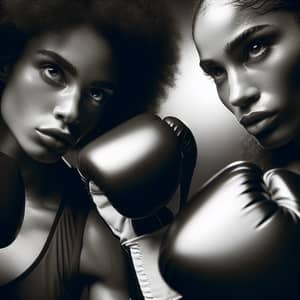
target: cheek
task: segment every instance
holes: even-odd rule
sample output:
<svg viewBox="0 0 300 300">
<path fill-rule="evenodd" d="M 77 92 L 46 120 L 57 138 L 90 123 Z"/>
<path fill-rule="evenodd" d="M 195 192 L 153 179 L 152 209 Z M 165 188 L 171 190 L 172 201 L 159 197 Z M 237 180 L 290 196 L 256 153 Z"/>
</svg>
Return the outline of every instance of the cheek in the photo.
<svg viewBox="0 0 300 300">
<path fill-rule="evenodd" d="M 284 72 L 286 73 L 283 72 L 287 78 L 288 82 L 287 83 L 287 87 L 288 91 L 292 96 L 299 95 L 300 87 L 299 81 L 300 79 L 300 50 L 299 48 L 299 53 L 297 53 L 298 55 L 294 57 L 294 58 L 290 63 L 289 60 L 286 64 L 291 67 Z"/>
<path fill-rule="evenodd" d="M 299 93 L 300 63 L 300 50 L 299 46 L 295 47 L 295 45 L 286 45 L 277 51 L 277 55 L 265 66 L 265 70 L 263 75 L 260 81 L 264 86 L 264 90 L 275 96 L 277 95 L 280 100 L 282 104 L 293 101 L 295 99 L 295 95 Z"/>
<path fill-rule="evenodd" d="M 80 127 L 80 134 L 81 138 L 83 138 L 92 131 L 96 129 L 100 125 L 101 121 L 101 116 L 103 115 L 102 111 L 98 108 L 88 107 L 84 107 L 86 108 L 81 107 L 80 110 L 80 121 L 79 119 Z"/>
<path fill-rule="evenodd" d="M 46 98 L 50 91 L 48 91 L 44 83 L 42 83 L 36 71 L 32 69 L 26 69 L 22 70 L 18 70 L 12 77 L 4 91 L 2 105 L 2 111 L 4 115 L 7 114 L 9 115 L 13 114 L 15 118 L 31 118 L 33 114 L 37 113 L 39 111 L 47 110 L 51 104 Z"/>
<path fill-rule="evenodd" d="M 2 96 L 1 109 L 2 115 L 5 121 L 10 125 L 14 125 L 14 123 L 17 123 L 25 118 L 27 114 L 28 108 L 28 104 L 26 100 L 26 91 L 23 85 L 24 83 L 17 80 L 13 78 L 8 84 L 4 91 Z"/>
<path fill-rule="evenodd" d="M 222 87 L 216 88 L 217 90 L 218 95 L 219 99 L 222 103 L 228 110 L 234 114 L 234 111 L 232 106 L 230 105 L 229 100 L 229 88 L 227 84 L 223 83 Z"/>
</svg>

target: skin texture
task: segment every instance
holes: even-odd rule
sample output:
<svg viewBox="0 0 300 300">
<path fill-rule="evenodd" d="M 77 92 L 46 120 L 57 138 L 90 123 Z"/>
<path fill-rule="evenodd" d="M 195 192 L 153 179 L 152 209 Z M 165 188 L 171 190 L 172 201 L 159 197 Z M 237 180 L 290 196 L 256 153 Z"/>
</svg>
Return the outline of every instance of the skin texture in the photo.
<svg viewBox="0 0 300 300">
<path fill-rule="evenodd" d="M 105 103 L 113 94 L 116 81 L 112 51 L 107 41 L 85 25 L 71 30 L 64 30 L 60 36 L 54 33 L 48 33 L 37 37 L 28 44 L 22 57 L 14 67 L 12 74 L 4 91 L 1 104 L 3 118 L 23 149 L 31 158 L 43 162 L 54 162 L 72 146 L 97 126 Z M 43 134 L 40 130 L 47 128 L 63 132 L 68 136 L 67 141 L 62 142 Z M 67 64 L 62 63 L 57 57 L 58 54 Z"/>
<path fill-rule="evenodd" d="M 299 87 L 297 83 L 300 73 L 300 26 L 296 15 L 280 10 L 259 15 L 252 9 L 239 9 L 226 0 L 210 0 L 205 2 L 204 9 L 197 13 L 195 20 L 194 33 L 194 40 L 199 54 L 201 67 L 215 82 L 219 97 L 226 107 L 234 114 L 236 118 L 247 131 L 254 136 L 263 147 L 271 149 L 281 147 L 294 140 L 298 141 L 299 137 L 300 119 L 298 113 L 300 108 Z M 253 117 L 256 112 L 262 112 L 263 115 Z M 239 38 L 239 43 L 233 42 Z M 235 47 L 229 47 L 232 43 Z M 250 34 L 244 35 L 245 31 Z"/>
<path fill-rule="evenodd" d="M 32 265 L 44 247 L 62 198 L 66 178 L 62 178 L 55 163 L 81 139 L 98 126 L 102 116 L 104 104 L 110 100 L 117 87 L 117 68 L 115 67 L 113 51 L 106 39 L 87 25 L 80 25 L 57 32 L 45 32 L 29 41 L 20 58 L 14 66 L 10 66 L 1 102 L 2 116 L 7 125 L 0 127 L 0 151 L 12 156 L 17 162 L 24 178 L 26 198 L 24 221 L 15 241 L 7 247 L 0 250 L 0 284 L 5 284 L 15 279 Z M 127 288 L 127 276 L 122 252 L 118 240 L 114 238 L 107 226 L 93 207 L 89 213 L 84 231 L 82 250 L 80 258 L 80 275 L 83 279 L 90 278 L 87 288 L 88 299 L 129 299 Z M 57 132 L 64 133 L 64 138 L 57 137 Z"/>
</svg>

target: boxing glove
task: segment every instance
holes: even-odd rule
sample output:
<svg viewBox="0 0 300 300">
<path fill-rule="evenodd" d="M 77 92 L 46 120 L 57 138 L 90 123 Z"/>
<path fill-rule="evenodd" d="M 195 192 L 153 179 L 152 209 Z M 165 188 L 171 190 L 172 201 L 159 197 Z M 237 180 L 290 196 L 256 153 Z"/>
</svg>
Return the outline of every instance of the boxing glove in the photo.
<svg viewBox="0 0 300 300">
<path fill-rule="evenodd" d="M 25 194 L 23 181 L 19 170 L 15 161 L 7 155 L 0 153 L 0 180 L 1 184 L 0 191 L 0 248 L 4 248 L 14 241 L 20 228 L 23 221 L 25 205 Z"/>
<path fill-rule="evenodd" d="M 174 132 L 166 123 L 156 116 L 148 114 L 143 114 L 135 117 L 104 134 L 89 144 L 80 151 L 79 156 L 79 172 L 86 178 L 94 182 L 105 194 L 109 199 L 111 203 L 121 214 L 130 218 L 142 218 L 150 215 L 164 206 L 170 199 L 176 190 L 178 185 L 181 168 L 181 152 L 179 140 Z"/>
<path fill-rule="evenodd" d="M 184 295 L 186 299 L 293 299 L 298 293 L 298 281 L 300 269 L 300 179 L 299 175 L 287 170 L 277 169 L 269 171 L 264 175 L 257 165 L 246 162 L 236 162 L 222 170 L 204 185 L 192 198 L 184 210 L 176 217 L 168 231 L 161 247 L 159 263 L 161 273 L 170 286 Z"/>
<path fill-rule="evenodd" d="M 168 286 L 162 278 L 159 272 L 158 265 L 158 258 L 160 246 L 165 232 L 168 226 L 185 202 L 188 194 L 190 183 L 195 166 L 197 154 L 196 142 L 192 133 L 186 125 L 175 117 L 167 117 L 164 120 L 174 132 L 179 142 L 182 163 L 181 164 L 180 187 L 167 205 L 151 215 L 145 218 L 135 219 L 128 218 L 120 214 L 111 204 L 104 192 L 96 185 L 92 182 L 89 183 L 90 193 L 97 208 L 99 213 L 106 222 L 113 232 L 120 240 L 121 245 L 126 251 L 130 257 L 137 277 L 140 289 L 144 299 L 149 299 L 163 300 L 168 299 L 173 300 L 182 298 L 179 294 Z M 156 190 L 156 194 L 159 194 L 160 190 Z"/>
</svg>

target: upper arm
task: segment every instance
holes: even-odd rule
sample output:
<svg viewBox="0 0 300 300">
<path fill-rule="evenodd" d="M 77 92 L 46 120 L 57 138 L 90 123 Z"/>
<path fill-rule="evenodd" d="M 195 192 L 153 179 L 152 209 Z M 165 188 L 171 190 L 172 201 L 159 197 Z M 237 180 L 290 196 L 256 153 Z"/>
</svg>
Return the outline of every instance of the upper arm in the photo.
<svg viewBox="0 0 300 300">
<path fill-rule="evenodd" d="M 127 274 L 125 260 L 120 245 L 119 240 L 115 238 L 105 223 L 99 215 L 96 210 L 92 210 L 88 217 L 83 239 L 83 244 L 80 261 L 80 273 L 88 278 L 90 283 L 88 289 L 89 300 L 99 299 L 116 300 L 129 299 Z"/>
</svg>

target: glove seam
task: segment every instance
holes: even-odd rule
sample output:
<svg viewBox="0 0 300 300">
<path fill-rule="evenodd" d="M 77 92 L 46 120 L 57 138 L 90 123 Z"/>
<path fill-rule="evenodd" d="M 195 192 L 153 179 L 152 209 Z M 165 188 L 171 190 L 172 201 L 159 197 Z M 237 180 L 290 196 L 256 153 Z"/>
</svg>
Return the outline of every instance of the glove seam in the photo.
<svg viewBox="0 0 300 300">
<path fill-rule="evenodd" d="M 159 233 L 159 231 L 161 231 L 165 229 L 165 228 L 170 225 L 168 224 L 162 227 L 158 230 L 154 232 L 141 235 L 135 237 L 127 240 L 121 243 L 122 246 L 124 246 L 128 247 L 132 245 L 137 245 L 139 244 L 135 243 L 145 238 L 150 237 L 154 235 Z"/>
<path fill-rule="evenodd" d="M 136 272 L 138 279 L 139 284 L 144 297 L 145 297 L 145 300 L 150 300 L 154 299 L 151 288 L 150 282 L 147 275 L 144 270 L 145 270 L 145 268 L 143 264 L 143 255 L 140 248 L 139 244 L 135 244 L 130 246 L 130 253 Z"/>
</svg>

